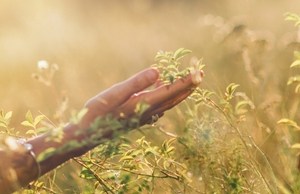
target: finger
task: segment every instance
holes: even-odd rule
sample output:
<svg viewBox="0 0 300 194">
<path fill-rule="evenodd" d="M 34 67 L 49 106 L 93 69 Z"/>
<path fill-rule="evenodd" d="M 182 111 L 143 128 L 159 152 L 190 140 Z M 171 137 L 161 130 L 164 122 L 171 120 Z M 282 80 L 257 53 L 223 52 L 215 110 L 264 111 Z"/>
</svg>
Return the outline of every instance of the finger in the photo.
<svg viewBox="0 0 300 194">
<path fill-rule="evenodd" d="M 144 93 L 142 93 L 140 99 L 137 99 L 143 101 L 148 104 L 152 106 L 154 106 L 165 102 L 176 97 L 178 95 L 185 91 L 193 91 L 193 90 L 201 81 L 202 80 L 195 82 L 194 76 L 195 78 L 195 74 L 189 74 L 187 77 L 176 80 L 173 84 L 167 85 L 162 86 L 150 92 Z M 203 75 L 201 71 L 197 72 L 197 75 L 201 76 L 200 77 L 201 80 Z"/>
<path fill-rule="evenodd" d="M 166 102 L 165 102 L 162 104 L 157 105 L 156 107 L 152 107 L 145 112 L 145 114 L 153 115 L 158 114 L 159 114 L 168 110 L 172 108 L 180 103 L 188 97 L 193 91 L 186 91 L 179 95 L 175 98 Z"/>
<path fill-rule="evenodd" d="M 190 73 L 190 75 L 184 78 L 182 78 L 174 82 L 173 84 L 169 85 L 165 85 L 151 91 L 139 93 L 139 94 L 131 97 L 118 111 L 121 112 L 127 116 L 134 114 L 134 111 L 136 106 L 139 102 L 145 103 L 150 105 L 150 109 L 152 107 L 157 107 L 158 105 L 162 105 L 170 100 L 172 100 L 171 101 L 175 99 L 181 94 L 186 92 L 190 94 L 196 86 L 196 85 L 193 81 L 192 75 Z M 202 76 L 200 72 L 198 73 Z"/>
<path fill-rule="evenodd" d="M 164 114 L 165 113 L 160 113 L 158 114 L 154 114 L 148 119 L 143 120 L 145 121 L 141 120 L 140 122 L 140 125 L 151 124 L 152 124 L 158 121 Z"/>
<path fill-rule="evenodd" d="M 97 95 L 87 102 L 86 107 L 90 108 L 94 108 L 96 109 L 100 107 L 102 110 L 105 109 L 109 109 L 106 111 L 109 111 L 115 107 L 116 107 L 124 103 L 131 96 L 136 93 L 141 91 L 155 83 L 159 76 L 158 71 L 153 68 L 149 68 L 145 70 L 140 72 L 128 79 L 118 84 L 117 84 L 101 93 Z"/>
<path fill-rule="evenodd" d="M 186 91 L 188 92 L 184 92 L 178 96 L 178 97 L 173 100 L 168 100 L 170 101 L 166 102 L 160 106 L 160 105 L 155 108 L 156 107 L 152 107 L 152 108 L 147 110 L 142 116 L 141 119 L 141 123 L 144 124 L 148 123 L 147 121 L 151 119 L 153 115 L 158 115 L 162 114 L 166 111 L 172 108 L 177 105 L 188 97 L 192 92 L 193 91 Z"/>
<path fill-rule="evenodd" d="M 154 85 L 156 89 L 157 88 L 165 84 L 164 83 L 162 80 L 158 80 Z"/>
</svg>

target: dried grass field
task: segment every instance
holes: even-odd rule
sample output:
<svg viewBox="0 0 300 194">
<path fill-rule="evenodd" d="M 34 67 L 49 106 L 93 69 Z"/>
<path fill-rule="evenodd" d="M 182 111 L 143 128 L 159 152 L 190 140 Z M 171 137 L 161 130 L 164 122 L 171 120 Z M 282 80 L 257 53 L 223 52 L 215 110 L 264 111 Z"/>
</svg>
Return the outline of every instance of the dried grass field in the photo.
<svg viewBox="0 0 300 194">
<path fill-rule="evenodd" d="M 0 0 L 0 110 L 14 112 L 8 128 L 15 128 L 12 133 L 18 131 L 18 135 L 27 136 L 28 128 L 21 124 L 28 110 L 35 116 L 46 115 L 45 121 L 57 124 L 67 123 L 74 110 L 80 110 L 87 99 L 104 89 L 155 63 L 154 58 L 158 51 L 174 51 L 180 48 L 186 48 L 192 51 L 182 62 L 183 68 L 188 66 L 193 55 L 201 58 L 204 65 L 205 76 L 198 92 L 188 100 L 168 112 L 153 129 L 135 130 L 118 139 L 101 146 L 84 157 L 72 160 L 53 172 L 43 177 L 30 188 L 19 193 L 232 193 L 300 193 L 299 158 L 300 137 L 298 124 L 300 116 L 299 103 L 299 69 L 296 61 L 300 59 L 300 28 L 296 24 L 297 18 L 293 21 L 287 20 L 287 13 L 300 13 L 300 2 L 296 0 L 261 1 L 257 0 L 236 1 L 232 0 L 215 1 L 203 0 L 172 1 L 138 0 L 109 1 L 99 0 L 64 0 L 40 1 Z M 136 155 L 145 163 L 145 167 L 137 166 L 127 167 L 134 164 L 123 158 L 128 149 L 137 150 Z M 47 61 L 51 68 L 42 70 L 37 67 L 37 63 L 42 60 Z M 103 179 L 106 185 L 97 181 L 96 175 Z M 147 149 L 152 150 L 150 155 L 145 154 Z M 7 133 L 3 126 L 0 131 Z M 98 168 L 96 164 L 101 164 L 103 168 Z M 166 177 L 159 178 L 164 172 Z M 294 67 L 290 67 L 294 61 Z"/>
</svg>

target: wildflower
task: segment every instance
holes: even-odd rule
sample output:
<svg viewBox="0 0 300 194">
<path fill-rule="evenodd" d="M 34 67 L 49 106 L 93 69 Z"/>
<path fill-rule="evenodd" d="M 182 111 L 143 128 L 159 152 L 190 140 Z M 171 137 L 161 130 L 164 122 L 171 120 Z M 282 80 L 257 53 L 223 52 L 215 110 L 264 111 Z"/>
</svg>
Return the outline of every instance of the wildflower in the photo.
<svg viewBox="0 0 300 194">
<path fill-rule="evenodd" d="M 49 67 L 49 65 L 47 61 L 45 60 L 40 60 L 40 62 L 39 60 L 37 64 L 38 68 L 38 69 L 43 70 L 50 68 Z"/>
</svg>

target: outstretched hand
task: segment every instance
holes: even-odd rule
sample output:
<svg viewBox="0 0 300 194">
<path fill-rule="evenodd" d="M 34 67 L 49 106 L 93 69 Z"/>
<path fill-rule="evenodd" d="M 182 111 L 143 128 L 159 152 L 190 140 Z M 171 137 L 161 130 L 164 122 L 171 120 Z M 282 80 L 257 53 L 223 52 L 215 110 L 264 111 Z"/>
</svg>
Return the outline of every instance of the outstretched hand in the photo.
<svg viewBox="0 0 300 194">
<path fill-rule="evenodd" d="M 153 68 L 149 68 L 140 72 L 128 79 L 111 87 L 92 98 L 87 102 L 85 106 L 88 110 L 88 111 L 82 121 L 81 127 L 87 128 L 96 118 L 110 114 L 117 118 L 121 118 L 130 119 L 135 114 L 135 110 L 138 103 L 144 103 L 150 105 L 140 118 L 140 124 L 142 125 L 151 122 L 153 115 L 162 116 L 165 111 L 173 107 L 182 101 L 190 95 L 195 87 L 201 82 L 201 79 L 194 79 L 195 76 L 199 78 L 203 77 L 203 71 L 198 71 L 183 78 L 178 79 L 174 83 L 167 85 L 158 83 L 159 74 L 157 70 Z M 146 89 L 153 85 L 158 85 L 154 89 L 148 90 Z"/>
<path fill-rule="evenodd" d="M 148 105 L 147 109 L 139 116 L 139 126 L 151 122 L 153 115 L 162 116 L 165 111 L 173 107 L 189 96 L 200 82 L 203 76 L 203 71 L 197 71 L 177 80 L 171 84 L 159 84 L 159 74 L 157 70 L 153 68 L 149 68 L 138 73 L 125 81 L 115 85 L 99 94 L 87 101 L 85 105 L 87 112 L 79 123 L 66 125 L 63 129 L 64 134 L 61 141 L 49 141 L 49 137 L 52 137 L 52 131 L 28 140 L 26 144 L 31 145 L 32 149 L 30 153 L 27 152 L 17 159 L 23 162 L 15 163 L 15 157 L 7 156 L 6 150 L 0 151 L 0 156 L 5 158 L 9 167 L 14 169 L 18 180 L 14 182 L 8 179 L 9 184 L 0 181 L 0 193 L 10 193 L 18 189 L 16 182 L 20 186 L 25 186 L 31 181 L 48 172 L 73 157 L 79 156 L 96 146 L 96 144 L 88 145 L 83 145 L 79 147 L 71 147 L 67 144 L 75 141 L 84 142 L 90 133 L 85 134 L 97 118 L 111 115 L 117 119 L 124 120 L 129 120 L 135 116 L 136 106 L 140 103 L 144 103 Z M 55 150 L 42 160 L 38 160 L 33 156 L 38 156 L 50 150 Z M 6 167 L 1 167 L 0 172 L 6 172 Z M 155 85 L 155 87 L 147 90 L 151 85 Z"/>
</svg>

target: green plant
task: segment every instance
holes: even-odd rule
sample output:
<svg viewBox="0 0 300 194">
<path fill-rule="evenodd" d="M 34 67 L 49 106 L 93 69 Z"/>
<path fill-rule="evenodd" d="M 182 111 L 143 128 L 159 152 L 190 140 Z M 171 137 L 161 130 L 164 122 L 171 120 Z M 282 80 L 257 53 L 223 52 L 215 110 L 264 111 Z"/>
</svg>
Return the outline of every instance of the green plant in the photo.
<svg viewBox="0 0 300 194">
<path fill-rule="evenodd" d="M 90 181 L 104 192 L 109 193 L 120 193 L 159 192 L 160 185 L 173 185 L 167 188 L 168 192 L 181 192 L 185 193 L 196 192 L 239 193 L 264 192 L 276 193 L 277 189 L 273 175 L 272 168 L 264 154 L 247 134 L 242 133 L 239 127 L 245 120 L 246 114 L 256 107 L 244 93 L 236 92 L 238 85 L 233 83 L 228 85 L 224 93 L 220 95 L 206 89 L 197 89 L 186 103 L 186 113 L 187 111 L 185 130 L 181 135 L 173 135 L 174 138 L 164 141 L 161 146 L 153 146 L 143 137 L 134 143 L 127 138 L 117 139 L 112 143 L 106 143 L 102 144 L 83 158 L 75 160 L 82 166 L 81 177 Z M 174 52 L 159 52 L 156 58 L 156 67 L 160 70 L 162 82 L 171 84 L 177 79 L 182 77 L 195 70 L 195 67 L 180 70 L 182 57 L 191 52 L 185 49 L 180 49 Z M 162 126 L 157 125 L 150 128 L 165 131 Z M 197 69 L 202 69 L 201 61 L 197 61 Z M 264 166 L 259 165 L 258 160 L 263 161 Z"/>
<path fill-rule="evenodd" d="M 190 67 L 182 67 L 182 63 L 181 60 L 187 55 L 193 51 L 184 48 L 180 48 L 174 52 L 169 51 L 163 52 L 165 51 L 160 51 L 156 54 L 155 59 L 156 64 L 152 65 L 155 67 L 159 70 L 161 75 L 160 78 L 162 82 L 168 84 L 172 84 L 176 79 L 181 78 L 195 71 L 200 70 L 206 65 L 202 65 L 202 59 L 198 60 L 197 58 L 192 58 Z M 193 79 L 201 79 L 197 77 L 196 77 Z"/>
<path fill-rule="evenodd" d="M 294 61 L 291 63 L 290 68 L 292 73 L 289 77 L 287 83 L 287 97 L 285 98 L 290 98 L 290 101 L 284 104 L 286 109 L 285 111 L 284 118 L 282 118 L 276 123 L 280 125 L 285 127 L 281 129 L 287 131 L 288 131 L 289 137 L 291 144 L 288 149 L 296 150 L 296 154 L 293 150 L 289 152 L 290 157 L 294 157 L 298 153 L 299 155 L 298 149 L 300 148 L 299 139 L 293 137 L 296 137 L 298 133 L 300 128 L 298 124 L 296 119 L 299 108 L 299 103 L 300 81 L 300 77 L 298 74 L 296 69 L 300 67 L 300 52 L 296 50 L 294 52 Z M 289 169 L 292 176 L 292 181 L 290 184 L 293 192 L 297 193 L 300 191 L 299 182 L 299 176 L 297 171 L 299 170 L 299 160 L 295 159 L 293 164 L 298 163 L 297 166 L 293 166 Z M 299 27 L 300 23 L 300 18 L 298 14 L 292 13 L 287 13 L 285 18 L 286 20 L 294 22 L 295 26 Z M 291 93 L 290 90 L 292 89 L 294 90 Z M 285 192 L 288 193 L 290 192 Z"/>
<path fill-rule="evenodd" d="M 132 132 L 119 134 L 118 129 L 127 125 L 128 131 L 133 128 L 140 128 L 137 124 L 138 118 L 148 106 L 139 103 L 136 109 L 137 117 L 125 122 L 117 120 L 110 116 L 97 119 L 89 130 L 93 136 L 90 140 L 83 142 L 70 142 L 60 149 L 49 149 L 37 157 L 41 161 L 52 154 L 87 144 L 101 144 L 94 149 L 81 157 L 73 159 L 73 165 L 80 169 L 79 180 L 74 178 L 74 185 L 78 182 L 85 182 L 84 187 L 78 186 L 73 192 L 100 193 L 209 193 L 258 193 L 262 192 L 271 193 L 278 193 L 272 168 L 267 158 L 246 131 L 242 131 L 247 123 L 247 118 L 255 108 L 254 104 L 245 93 L 237 92 L 239 85 L 231 82 L 222 94 L 206 89 L 197 88 L 182 107 L 181 116 L 185 122 L 182 128 L 176 133 L 170 132 L 160 124 L 142 127 L 136 138 L 130 137 Z M 156 63 L 154 66 L 160 70 L 162 83 L 172 84 L 175 80 L 195 71 L 200 71 L 204 66 L 201 60 L 192 59 L 190 67 L 184 68 L 181 61 L 192 51 L 181 48 L 174 52 L 159 52 L 155 58 Z M 52 134 L 48 141 L 59 141 L 64 135 L 61 128 L 49 121 L 45 122 L 46 117 L 42 114 L 34 117 L 29 110 L 22 125 L 28 127 L 27 136 L 34 136 L 51 128 Z M 60 170 L 58 169 L 31 184 L 29 189 L 22 191 L 26 193 L 42 192 L 59 193 L 59 188 L 56 184 Z M 9 124 L 12 113 L 1 112 L 1 125 L 7 134 L 12 134 Z M 155 130 L 166 135 L 161 142 L 148 139 L 144 133 Z M 113 141 L 99 140 L 103 132 L 108 129 L 116 131 Z M 77 123 L 87 111 L 83 109 L 77 113 L 73 113 L 70 122 Z"/>
</svg>

